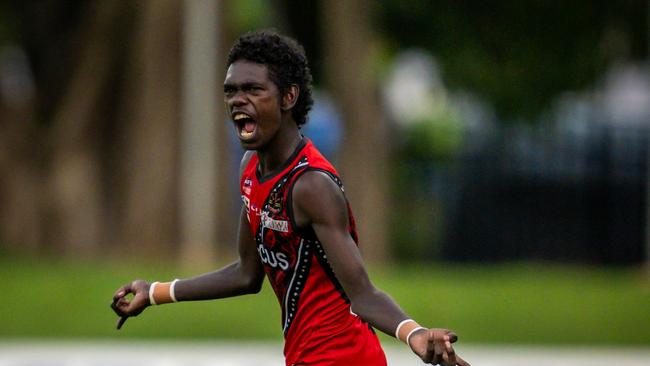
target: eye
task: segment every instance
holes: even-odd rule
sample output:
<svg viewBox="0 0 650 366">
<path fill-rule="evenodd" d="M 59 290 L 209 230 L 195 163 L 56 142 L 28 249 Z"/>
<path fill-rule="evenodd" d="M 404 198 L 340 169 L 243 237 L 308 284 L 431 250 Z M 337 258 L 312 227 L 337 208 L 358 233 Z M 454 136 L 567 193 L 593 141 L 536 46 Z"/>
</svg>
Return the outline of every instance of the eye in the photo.
<svg viewBox="0 0 650 366">
<path fill-rule="evenodd" d="M 235 95 L 236 90 L 234 87 L 230 86 L 225 86 L 224 89 L 224 96 L 227 98 L 229 98 Z"/>
<path fill-rule="evenodd" d="M 242 89 L 247 93 L 256 95 L 262 92 L 264 89 L 261 85 L 255 84 L 249 84 L 251 85 L 247 85 Z"/>
</svg>

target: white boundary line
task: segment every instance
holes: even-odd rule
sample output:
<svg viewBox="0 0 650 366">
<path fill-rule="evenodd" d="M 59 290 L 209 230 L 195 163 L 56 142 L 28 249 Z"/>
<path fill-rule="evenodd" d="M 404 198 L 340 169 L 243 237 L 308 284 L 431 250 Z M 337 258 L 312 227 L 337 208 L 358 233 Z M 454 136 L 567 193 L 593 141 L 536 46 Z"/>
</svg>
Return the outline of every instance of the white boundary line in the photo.
<svg viewBox="0 0 650 366">
<path fill-rule="evenodd" d="M 113 342 L 73 340 L 66 341 L 14 340 L 0 340 L 0 366 L 112 366 L 116 364 L 123 366 L 262 366 L 284 366 L 284 359 L 282 355 L 282 344 L 273 342 L 198 341 L 194 342 L 183 341 L 179 342 L 169 341 L 152 342 L 148 341 Z M 517 365 L 544 366 L 610 366 L 614 365 L 637 366 L 650 366 L 650 348 L 602 347 L 543 347 L 458 345 L 457 352 L 474 366 L 513 366 Z M 397 344 L 384 346 L 390 366 L 424 365 L 405 345 Z"/>
</svg>

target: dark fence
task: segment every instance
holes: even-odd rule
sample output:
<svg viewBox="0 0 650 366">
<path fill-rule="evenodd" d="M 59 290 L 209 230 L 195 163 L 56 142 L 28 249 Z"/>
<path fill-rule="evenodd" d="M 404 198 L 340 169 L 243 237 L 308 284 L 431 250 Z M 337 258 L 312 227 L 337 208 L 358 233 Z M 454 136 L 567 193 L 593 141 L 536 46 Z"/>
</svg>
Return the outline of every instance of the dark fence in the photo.
<svg viewBox="0 0 650 366">
<path fill-rule="evenodd" d="M 513 127 L 488 136 L 474 136 L 466 152 L 448 167 L 439 169 L 433 168 L 432 177 L 433 185 L 439 188 L 434 190 L 444 208 L 444 237 L 437 251 L 444 259 L 466 261 L 494 261 L 527 259 L 610 264 L 629 264 L 644 261 L 648 142 L 649 131 L 647 125 L 619 126 L 603 123 L 594 123 L 585 131 L 547 131 L 525 127 Z"/>
</svg>

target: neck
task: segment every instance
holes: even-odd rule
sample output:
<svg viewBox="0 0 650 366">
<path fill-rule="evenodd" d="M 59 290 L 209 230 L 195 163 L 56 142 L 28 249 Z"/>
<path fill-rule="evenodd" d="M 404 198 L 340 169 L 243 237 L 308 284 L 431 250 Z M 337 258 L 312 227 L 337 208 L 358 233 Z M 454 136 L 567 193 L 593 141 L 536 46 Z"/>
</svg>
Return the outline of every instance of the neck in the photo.
<svg viewBox="0 0 650 366">
<path fill-rule="evenodd" d="M 264 176 L 272 172 L 290 158 L 302 139 L 299 129 L 294 124 L 295 128 L 293 128 L 289 131 L 278 131 L 274 139 L 263 149 L 257 151 L 259 162 L 260 173 Z"/>
</svg>

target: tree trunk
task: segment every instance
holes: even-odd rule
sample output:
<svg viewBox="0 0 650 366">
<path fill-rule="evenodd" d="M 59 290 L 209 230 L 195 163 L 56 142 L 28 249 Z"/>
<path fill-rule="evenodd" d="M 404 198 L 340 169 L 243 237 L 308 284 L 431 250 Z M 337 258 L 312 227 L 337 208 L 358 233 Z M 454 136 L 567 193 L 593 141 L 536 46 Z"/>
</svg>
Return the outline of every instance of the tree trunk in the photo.
<svg viewBox="0 0 650 366">
<path fill-rule="evenodd" d="M 124 148 L 119 159 L 122 163 L 121 183 L 124 188 L 120 227 L 121 231 L 120 242 L 129 250 L 123 254 L 134 253 L 138 255 L 156 253 L 154 257 L 169 257 L 176 252 L 178 239 L 178 219 L 177 215 L 178 197 L 178 143 L 180 71 L 180 2 L 172 0 L 147 0 L 134 3 L 137 18 L 131 60 L 127 67 L 126 78 L 128 84 L 121 119 L 125 125 Z"/>
<path fill-rule="evenodd" d="M 0 95 L 0 178 L 0 234 L 0 247 L 5 247 L 13 251 L 21 250 L 30 253 L 35 253 L 42 248 L 42 240 L 44 236 L 41 218 L 42 206 L 40 198 L 43 186 L 41 177 L 43 171 L 37 163 L 42 153 L 39 142 L 41 138 L 33 118 L 34 104 L 33 95 L 25 95 L 26 99 L 14 104 L 8 101 L 5 95 Z"/>
<path fill-rule="evenodd" d="M 85 32 L 81 38 L 82 48 L 79 53 L 79 60 L 68 87 L 55 114 L 49 139 L 52 147 L 47 202 L 48 207 L 46 216 L 48 232 L 48 246 L 63 254 L 86 255 L 98 254 L 104 243 L 103 226 L 102 187 L 99 152 L 99 142 L 102 137 L 98 132 L 99 128 L 97 108 L 103 102 L 102 97 L 109 81 L 113 55 L 111 35 L 115 34 L 114 23 L 121 7 L 118 1 L 106 1 L 95 4 L 85 27 Z"/>
<path fill-rule="evenodd" d="M 216 257 L 216 237 L 217 207 L 222 196 L 215 194 L 217 188 L 219 139 L 223 131 L 221 124 L 217 124 L 217 95 L 217 73 L 216 60 L 219 44 L 218 3 L 211 0 L 195 0 L 184 2 L 183 12 L 182 119 L 181 125 L 180 194 L 180 241 L 183 266 L 188 268 L 207 267 L 214 264 Z"/>
<path fill-rule="evenodd" d="M 380 261 L 386 259 L 386 215 L 388 211 L 386 195 L 387 178 L 386 165 L 387 150 L 386 137 L 386 129 L 378 101 L 375 80 L 370 63 L 372 36 L 370 20 L 370 2 L 366 0 L 353 1 L 323 0 L 322 14 L 325 18 L 323 23 L 328 26 L 324 28 L 325 62 L 325 76 L 326 84 L 340 104 L 345 125 L 345 130 L 341 160 L 341 171 L 346 187 L 346 192 L 357 218 L 361 247 L 365 257 L 371 261 Z"/>
<path fill-rule="evenodd" d="M 228 121 L 223 100 L 222 86 L 225 77 L 227 56 L 234 37 L 228 27 L 228 19 L 227 15 L 232 2 L 238 0 L 220 0 L 218 6 L 218 42 L 216 58 L 216 62 L 213 66 L 217 72 L 216 78 L 217 88 L 216 108 L 217 114 L 217 140 L 215 141 L 217 153 L 217 185 L 216 189 L 217 203 L 216 233 L 217 247 L 217 254 L 220 260 L 229 260 L 237 255 L 236 241 L 241 203 L 239 188 L 239 160 L 243 154 L 243 149 L 233 149 L 230 137 L 233 131 Z"/>
</svg>

